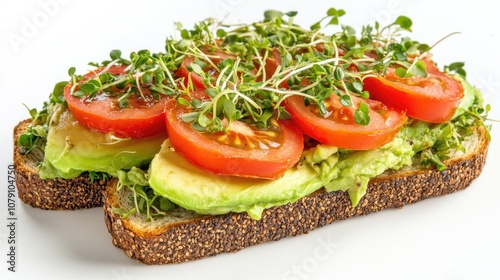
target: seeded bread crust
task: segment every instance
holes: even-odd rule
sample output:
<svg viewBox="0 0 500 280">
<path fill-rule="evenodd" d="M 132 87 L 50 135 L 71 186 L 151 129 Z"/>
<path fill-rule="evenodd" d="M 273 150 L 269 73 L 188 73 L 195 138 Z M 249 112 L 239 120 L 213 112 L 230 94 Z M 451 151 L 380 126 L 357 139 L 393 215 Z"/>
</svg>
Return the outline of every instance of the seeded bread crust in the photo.
<svg viewBox="0 0 500 280">
<path fill-rule="evenodd" d="M 253 220 L 245 213 L 236 213 L 214 216 L 201 216 L 185 210 L 184 213 L 175 213 L 177 218 L 165 221 L 157 221 L 152 225 L 136 219 L 122 219 L 113 211 L 113 207 L 119 207 L 124 200 L 123 195 L 117 194 L 115 184 L 109 184 L 104 194 L 104 204 L 105 220 L 115 246 L 122 249 L 127 256 L 147 264 L 160 264 L 177 263 L 194 260 L 227 252 L 235 252 L 247 247 L 269 241 L 302 234 L 336 221 L 367 214 L 389 208 L 400 208 L 407 204 L 413 203 L 432 197 L 452 193 L 465 188 L 480 174 L 485 163 L 489 143 L 485 130 L 481 127 L 465 154 L 457 155 L 446 162 L 449 169 L 442 171 L 413 167 L 395 172 L 387 172 L 371 180 L 366 194 L 354 209 L 347 194 L 339 191 L 329 193 L 322 189 L 293 203 L 265 210 L 260 220 Z"/>
<path fill-rule="evenodd" d="M 107 183 L 102 180 L 96 180 L 92 183 L 88 173 L 83 174 L 80 176 L 70 180 L 57 178 L 58 179 L 48 179 L 42 180 L 38 174 L 37 163 L 43 160 L 43 152 L 35 150 L 27 155 L 21 155 L 20 150 L 17 144 L 17 140 L 20 135 L 27 131 L 31 123 L 31 119 L 27 119 L 19 123 L 14 129 L 14 163 L 16 174 L 16 183 L 18 191 L 18 195 L 23 202 L 34 207 L 49 210 L 58 210 L 65 209 L 72 210 L 90 208 L 102 206 L 102 194 Z"/>
</svg>

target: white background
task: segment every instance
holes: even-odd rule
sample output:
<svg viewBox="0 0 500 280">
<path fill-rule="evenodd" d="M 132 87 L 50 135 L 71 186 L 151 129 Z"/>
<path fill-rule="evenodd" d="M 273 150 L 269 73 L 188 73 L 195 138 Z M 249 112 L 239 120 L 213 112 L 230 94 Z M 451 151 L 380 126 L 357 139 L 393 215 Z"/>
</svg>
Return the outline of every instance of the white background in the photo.
<svg viewBox="0 0 500 280">
<path fill-rule="evenodd" d="M 209 17 L 221 19 L 226 16 L 229 23 L 248 22 L 261 19 L 263 11 L 270 8 L 285 11 L 298 10 L 297 22 L 308 26 L 324 15 L 329 7 L 344 8 L 348 14 L 340 20 L 360 30 L 361 25 L 378 20 L 383 25 L 390 23 L 401 13 L 414 19 L 413 38 L 431 44 L 448 34 L 457 31 L 462 32 L 442 42 L 435 50 L 435 59 L 441 65 L 465 60 L 469 81 L 483 90 L 486 100 L 493 108 L 490 117 L 500 119 L 500 77 L 498 73 L 498 57 L 500 17 L 488 1 L 410 1 L 394 0 L 360 1 L 255 1 L 233 0 L 183 1 L 67 1 L 46 0 L 10 1 L 0 3 L 0 54 L 1 130 L 2 135 L 0 185 L 0 279 L 103 279 L 112 280 L 159 279 L 452 279 L 500 279 L 500 193 L 498 172 L 500 141 L 499 124 L 494 124 L 488 159 L 483 174 L 467 189 L 451 195 L 428 200 L 396 210 L 389 210 L 332 224 L 305 235 L 252 247 L 236 253 L 230 253 L 178 265 L 149 266 L 137 263 L 113 246 L 104 223 L 102 208 L 74 211 L 43 211 L 17 202 L 17 273 L 7 272 L 7 189 L 6 168 L 12 161 L 12 130 L 15 124 L 29 116 L 22 104 L 40 108 L 56 82 L 67 79 L 67 69 L 74 65 L 81 74 L 89 69 L 87 62 L 107 60 L 110 49 L 120 48 L 126 56 L 130 51 L 144 49 L 161 52 L 166 37 L 174 35 L 173 22 L 178 21 L 190 28 L 195 21 Z"/>
</svg>

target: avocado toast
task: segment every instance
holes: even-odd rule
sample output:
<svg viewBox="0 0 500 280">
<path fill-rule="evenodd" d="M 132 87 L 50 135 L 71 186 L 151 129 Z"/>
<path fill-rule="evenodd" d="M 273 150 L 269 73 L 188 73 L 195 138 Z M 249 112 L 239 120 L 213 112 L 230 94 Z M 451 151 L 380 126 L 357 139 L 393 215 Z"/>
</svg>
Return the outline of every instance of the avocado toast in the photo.
<svg viewBox="0 0 500 280">
<path fill-rule="evenodd" d="M 215 254 L 221 251 L 216 245 L 213 251 L 198 254 L 196 250 L 188 253 L 181 252 L 186 258 L 173 257 L 176 253 L 155 252 L 155 254 L 131 253 L 130 248 L 137 248 L 136 244 L 145 243 L 134 238 L 146 238 L 146 244 L 151 241 L 144 232 L 132 230 L 129 232 L 120 228 L 128 219 L 133 220 L 135 216 L 143 216 L 145 221 L 160 221 L 174 217 L 180 216 L 181 224 L 199 221 L 199 217 L 204 214 L 219 215 L 231 212 L 246 212 L 255 222 L 242 214 L 229 214 L 229 216 L 210 216 L 207 221 L 218 218 L 239 217 L 251 224 L 266 220 L 268 216 L 261 217 L 263 211 L 280 213 L 279 208 L 274 207 L 290 203 L 301 203 L 320 194 L 323 186 L 329 191 L 347 191 L 350 198 L 349 202 L 352 210 L 370 206 L 372 211 L 377 211 L 386 207 L 377 208 L 363 202 L 363 198 L 377 178 L 372 179 L 389 169 L 398 170 L 404 166 L 411 166 L 415 161 L 417 166 L 430 164 L 442 170 L 447 166 L 452 169 L 453 163 L 445 161 L 452 152 L 463 149 L 465 139 L 454 139 L 472 135 L 480 135 L 482 140 L 478 146 L 471 145 L 473 154 L 472 174 L 477 174 L 484 163 L 487 143 L 486 132 L 478 127 L 482 127 L 482 118 L 472 114 L 467 115 L 468 110 L 477 110 L 482 107 L 480 94 L 475 89 L 466 91 L 461 110 L 452 121 L 441 124 L 432 124 L 413 119 L 401 123 L 396 135 L 387 138 L 384 144 L 366 151 L 356 151 L 348 147 L 338 147 L 328 143 L 319 143 L 315 140 L 307 141 L 306 148 L 292 166 L 271 181 L 260 178 L 249 178 L 245 176 L 233 177 L 227 174 L 223 175 L 200 169 L 178 153 L 176 148 L 169 140 L 165 142 L 149 168 L 140 169 L 136 168 L 112 171 L 98 170 L 119 178 L 119 183 L 111 179 L 105 202 L 108 228 L 115 235 L 114 242 L 135 258 L 148 263 L 159 263 L 178 262 Z M 350 103 L 345 98 L 341 99 L 342 106 L 349 107 L 353 106 L 356 125 L 367 125 L 371 119 L 361 104 L 352 101 L 367 94 L 363 90 L 356 91 L 359 80 L 353 79 L 350 85 L 353 94 Z M 194 110 L 184 114 L 194 113 L 197 117 L 194 127 L 199 125 L 203 126 L 203 114 L 196 111 L 196 107 L 218 96 L 216 91 L 210 99 L 190 99 L 182 95 L 174 99 L 175 107 L 182 106 Z M 292 230 L 282 234 L 278 228 L 273 228 L 269 238 L 264 238 L 260 241 L 230 246 L 224 251 L 234 251 L 249 245 L 300 233 L 308 230 Z M 397 189 L 397 201 L 387 203 L 387 207 L 398 206 L 425 198 L 426 194 L 422 196 L 405 195 L 404 190 Z M 464 180 L 462 185 L 457 185 L 450 182 L 441 192 L 433 191 L 426 192 L 427 196 L 450 192 L 464 187 L 477 175 L 471 175 Z M 293 81 L 282 88 L 278 88 L 290 72 L 285 71 L 283 76 L 275 79 L 276 91 L 286 91 L 288 87 L 299 86 L 306 89 L 310 84 L 293 84 Z M 203 77 L 203 73 L 212 73 L 213 69 L 203 72 L 205 65 L 194 62 L 187 66 L 189 73 L 195 73 Z M 234 109 L 224 101 L 223 116 L 233 121 Z M 320 219 L 330 221 L 351 217 L 354 213 L 344 216 L 328 216 L 329 210 Z M 337 80 L 345 75 L 348 64 L 342 61 L 343 69 L 332 73 Z M 424 74 L 411 74 L 408 70 L 414 65 L 422 66 L 416 63 L 403 64 L 408 67 L 402 75 L 413 75 L 418 76 Z M 226 60 L 225 64 L 217 65 L 220 69 L 238 69 Z M 154 242 L 153 246 L 166 248 L 170 250 L 180 247 Z M 464 88 L 470 87 L 463 78 L 456 77 L 456 81 Z M 264 69 L 251 74 L 265 81 Z M 275 23 L 285 18 L 283 13 L 266 22 Z M 325 78 L 324 69 L 312 69 L 318 72 L 316 78 Z M 132 241 L 120 241 L 125 233 L 133 237 Z M 394 176 L 396 181 L 411 175 L 404 173 Z M 346 54 L 336 50 L 335 55 L 347 56 L 350 49 L 345 49 Z M 380 185 L 398 185 L 389 179 Z M 322 55 L 318 47 L 314 46 L 312 53 Z M 187 80 L 186 89 L 197 87 Z M 408 25 L 404 20 L 396 25 L 402 28 Z M 277 117 L 272 114 L 262 115 L 267 117 L 266 121 Z M 324 224 L 313 222 L 314 226 L 306 227 L 310 229 Z M 218 113 L 215 105 L 211 121 Z M 415 181 L 414 187 L 419 188 L 422 181 Z M 229 224 L 228 220 L 223 220 L 219 227 Z M 324 208 L 321 202 L 317 202 L 314 207 Z M 343 202 L 339 209 L 350 209 Z M 279 72 L 275 70 L 265 74 L 271 76 Z M 208 95 L 213 94 L 208 86 L 205 90 Z M 373 201 L 368 195 L 367 199 L 378 205 L 376 197 Z M 125 198 L 114 192 L 124 191 Z M 339 200 L 345 200 L 345 193 L 341 193 Z M 269 223 L 279 225 L 274 217 Z M 256 228 L 254 233 L 263 232 L 262 228 Z M 199 214 L 179 209 L 181 208 L 193 210 Z M 356 213 L 368 213 L 370 210 L 360 210 Z M 280 107 L 276 107 L 282 115 L 286 115 Z M 310 65 L 323 65 L 322 62 L 314 62 Z M 447 179 L 435 177 L 436 182 Z M 226 100 L 234 100 L 235 96 L 229 96 Z M 254 68 L 261 69 L 265 68 L 262 64 Z M 211 85 L 202 80 L 202 86 Z M 321 109 L 322 103 L 318 101 L 317 107 Z M 285 219 L 285 223 L 294 223 L 289 220 Z M 293 14 L 285 15 L 293 19 Z M 133 204 L 122 203 L 128 200 Z M 237 84 L 238 78 L 231 82 Z M 344 91 L 339 97 L 346 96 Z M 181 220 L 187 214 L 187 220 Z M 179 224 L 175 224 L 170 228 L 175 228 Z M 68 146 L 74 147 L 72 141 Z M 446 152 L 441 149 L 444 144 Z M 258 61 L 266 61 L 257 57 Z M 219 77 L 224 77 L 222 71 Z M 461 172 L 459 166 L 456 172 Z M 365 66 L 360 63 L 359 68 Z M 371 187 L 376 191 L 378 187 Z M 162 232 L 160 227 L 157 232 Z"/>
</svg>

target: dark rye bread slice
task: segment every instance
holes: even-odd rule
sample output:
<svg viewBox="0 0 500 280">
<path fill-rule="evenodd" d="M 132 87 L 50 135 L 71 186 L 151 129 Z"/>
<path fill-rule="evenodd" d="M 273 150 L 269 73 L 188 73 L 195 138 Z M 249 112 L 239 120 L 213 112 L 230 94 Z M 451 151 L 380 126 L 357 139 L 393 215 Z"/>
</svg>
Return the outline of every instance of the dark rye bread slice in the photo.
<svg viewBox="0 0 500 280">
<path fill-rule="evenodd" d="M 114 183 L 108 186 L 104 195 L 105 220 L 115 246 L 124 250 L 127 256 L 147 264 L 158 264 L 177 263 L 194 260 L 227 252 L 236 252 L 246 247 L 273 240 L 305 233 L 316 228 L 324 226 L 338 220 L 343 220 L 350 217 L 363 215 L 389 208 L 398 208 L 431 197 L 452 193 L 465 188 L 480 174 L 485 163 L 489 141 L 483 128 L 480 128 L 466 144 L 467 150 L 465 154 L 457 152 L 447 162 L 448 169 L 444 171 L 414 166 L 395 172 L 387 172 L 371 180 L 366 194 L 357 206 L 353 208 L 347 194 L 339 191 L 328 193 L 322 189 L 293 203 L 265 210 L 260 220 L 253 220 L 245 213 L 233 213 L 218 216 L 198 215 L 189 211 L 177 209 L 168 216 L 148 224 L 141 217 L 133 216 L 123 219 L 113 211 L 113 207 L 130 206 L 127 193 L 118 193 Z"/>
<path fill-rule="evenodd" d="M 23 202 L 37 208 L 52 210 L 68 209 L 71 210 L 96 207 L 102 205 L 102 193 L 105 188 L 106 183 L 102 180 L 96 180 L 92 183 L 87 172 L 78 177 L 68 180 L 59 178 L 42 180 L 38 174 L 37 164 L 43 160 L 43 152 L 39 150 L 35 150 L 27 155 L 21 155 L 20 149 L 17 145 L 17 140 L 20 135 L 27 131 L 31 123 L 30 118 L 19 123 L 14 129 L 14 163 L 16 174 L 16 183 L 18 191 L 18 195 Z"/>
</svg>

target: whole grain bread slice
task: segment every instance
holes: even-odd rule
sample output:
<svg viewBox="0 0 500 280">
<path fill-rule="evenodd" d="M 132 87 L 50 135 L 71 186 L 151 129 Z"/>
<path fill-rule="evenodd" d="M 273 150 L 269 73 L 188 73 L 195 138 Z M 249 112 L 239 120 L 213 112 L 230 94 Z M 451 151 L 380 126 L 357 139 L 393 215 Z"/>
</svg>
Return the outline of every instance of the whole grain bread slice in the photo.
<svg viewBox="0 0 500 280">
<path fill-rule="evenodd" d="M 26 132 L 31 124 L 31 119 L 27 119 L 19 123 L 14 129 L 14 164 L 16 175 L 16 183 L 18 191 L 18 195 L 23 202 L 34 207 L 50 210 L 68 209 L 72 210 L 96 207 L 102 205 L 102 194 L 107 182 L 103 180 L 97 179 L 92 182 L 88 173 L 84 173 L 78 177 L 71 179 L 65 179 L 59 178 L 42 180 L 38 174 L 38 170 L 37 166 L 43 159 L 43 151 L 36 149 L 25 155 L 21 154 L 17 141 L 20 135 Z"/>
<path fill-rule="evenodd" d="M 305 233 L 336 221 L 367 214 L 389 208 L 400 208 L 407 204 L 414 203 L 427 198 L 452 193 L 465 188 L 480 174 L 485 163 L 489 143 L 485 129 L 481 127 L 466 143 L 467 153 L 457 151 L 446 163 L 448 167 L 444 172 L 416 165 L 397 171 L 387 172 L 371 180 L 366 194 L 357 206 L 353 208 L 347 194 L 340 191 L 327 193 L 323 188 L 293 203 L 265 210 L 260 220 L 254 220 L 245 213 L 234 213 L 214 216 L 197 214 L 193 212 L 177 208 L 167 216 L 149 223 L 137 215 L 124 219 L 113 211 L 114 207 L 130 206 L 126 188 L 122 188 L 123 192 L 117 192 L 116 184 L 111 181 L 104 194 L 104 204 L 105 220 L 115 246 L 122 249 L 127 256 L 147 264 L 160 264 L 177 263 L 194 260 L 227 252 L 235 252 L 247 247 L 269 241 Z"/>
</svg>

